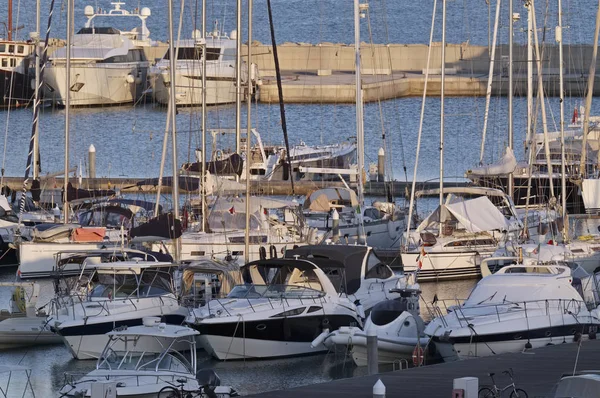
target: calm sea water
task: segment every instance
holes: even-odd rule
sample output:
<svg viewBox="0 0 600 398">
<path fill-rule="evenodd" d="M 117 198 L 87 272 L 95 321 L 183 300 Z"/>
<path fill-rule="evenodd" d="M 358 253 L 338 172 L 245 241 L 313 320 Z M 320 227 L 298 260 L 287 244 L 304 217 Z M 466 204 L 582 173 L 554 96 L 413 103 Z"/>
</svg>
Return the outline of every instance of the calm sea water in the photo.
<svg viewBox="0 0 600 398">
<path fill-rule="evenodd" d="M 153 177 L 158 175 L 167 110 L 150 104 L 139 104 L 134 107 L 72 109 L 70 165 L 86 169 L 87 148 L 92 144 L 97 148 L 97 175 L 109 177 Z M 244 394 L 314 383 L 365 374 L 364 370 L 334 355 L 256 362 L 216 362 L 202 354 L 201 367 L 215 367 L 224 384 L 230 384 Z M 382 131 L 386 131 L 388 154 L 391 158 L 393 178 L 399 180 L 412 179 L 421 102 L 419 98 L 403 98 L 365 107 L 366 161 L 376 162 L 377 151 L 382 145 Z M 348 0 L 273 0 L 273 7 L 278 42 L 352 42 L 352 2 Z M 478 164 L 485 99 L 481 98 L 447 98 L 446 103 L 445 160 L 445 179 L 460 178 L 466 169 Z M 287 104 L 286 111 L 291 143 L 325 144 L 339 141 L 355 135 L 354 105 L 303 105 Z M 372 0 L 370 13 L 373 43 L 426 43 L 429 35 L 432 1 L 419 2 Z M 0 353 L 0 364 L 20 364 L 33 367 L 33 382 L 38 396 L 55 395 L 62 385 L 64 371 L 89 371 L 95 366 L 93 361 L 74 361 L 63 346 L 8 351 Z M 0 112 L 0 151 L 1 167 L 7 175 L 18 176 L 24 174 L 32 117 L 30 108 Z M 486 45 L 488 41 L 488 6 L 485 1 L 448 1 L 448 42 Z M 42 168 L 44 173 L 56 172 L 64 168 L 64 109 L 43 108 L 40 121 Z M 439 175 L 439 98 L 429 98 L 427 102 L 418 176 L 419 180 L 437 179 Z M 591 43 L 596 3 L 591 0 L 565 0 L 564 5 L 565 43 Z M 178 164 L 193 159 L 193 150 L 200 145 L 200 109 L 180 109 L 178 117 Z M 507 141 L 506 98 L 492 98 L 485 159 L 491 161 L 499 157 Z M 253 124 L 260 132 L 265 142 L 279 143 L 283 141 L 278 105 L 257 104 L 252 108 Z M 475 282 L 471 281 L 430 284 L 423 285 L 425 302 L 429 302 L 434 298 L 466 298 Z M 167 39 L 166 2 L 129 1 L 128 7 L 150 6 L 153 14 L 147 23 L 155 40 Z M 227 32 L 234 28 L 235 0 L 207 2 L 207 21 L 218 20 Z M 24 27 L 17 34 L 22 38 L 35 28 L 33 1 L 15 1 L 15 25 Z M 549 26 L 543 33 L 546 42 L 554 43 L 553 27 L 556 23 L 556 3 L 537 1 L 538 26 Z M 254 40 L 270 43 L 265 0 L 255 0 L 254 5 Z M 522 157 L 527 103 L 519 97 L 515 102 L 515 150 L 518 157 Z M 234 127 L 234 106 L 209 107 L 208 127 Z M 52 29 L 52 37 L 65 37 L 65 12 L 63 2 L 57 0 Z M 182 35 L 189 35 L 193 28 L 196 2 L 187 1 Z M 525 13 L 519 2 L 515 2 L 515 12 L 520 12 L 523 18 L 515 24 L 515 41 L 524 42 Z M 552 97 L 549 101 L 549 125 L 553 131 L 558 124 L 559 101 Z M 76 2 L 75 26 L 77 30 L 85 21 L 83 14 L 84 2 Z M 579 98 L 567 98 L 566 107 L 568 114 L 583 101 Z M 44 283 L 40 304 L 52 296 L 50 283 Z M 0 270 L 0 281 L 13 280 L 14 269 Z M 49 2 L 42 2 L 42 26 L 45 30 Z M 0 294 L 0 307 L 5 307 L 10 295 L 5 288 Z M 96 0 L 88 2 L 95 7 L 109 8 L 108 1 Z M 507 23 L 502 22 L 499 42 L 506 42 Z M 507 1 L 502 6 L 503 21 L 508 20 Z M 436 22 L 436 41 L 440 38 L 440 18 Z M 600 106 L 595 103 L 591 114 L 600 114 Z M 371 40 L 364 28 L 362 40 Z M 6 12 L 0 8 L 0 20 Z"/>
</svg>

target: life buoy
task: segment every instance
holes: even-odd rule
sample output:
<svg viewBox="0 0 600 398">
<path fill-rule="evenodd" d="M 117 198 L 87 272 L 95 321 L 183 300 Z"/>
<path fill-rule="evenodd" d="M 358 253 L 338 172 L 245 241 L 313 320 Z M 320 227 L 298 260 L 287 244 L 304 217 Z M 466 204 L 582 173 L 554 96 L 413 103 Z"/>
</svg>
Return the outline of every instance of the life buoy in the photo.
<svg viewBox="0 0 600 398">
<path fill-rule="evenodd" d="M 421 366 L 423 365 L 424 357 L 423 353 L 424 354 L 423 350 L 420 345 L 416 345 L 413 351 L 412 358 L 414 367 L 415 366 Z"/>
</svg>

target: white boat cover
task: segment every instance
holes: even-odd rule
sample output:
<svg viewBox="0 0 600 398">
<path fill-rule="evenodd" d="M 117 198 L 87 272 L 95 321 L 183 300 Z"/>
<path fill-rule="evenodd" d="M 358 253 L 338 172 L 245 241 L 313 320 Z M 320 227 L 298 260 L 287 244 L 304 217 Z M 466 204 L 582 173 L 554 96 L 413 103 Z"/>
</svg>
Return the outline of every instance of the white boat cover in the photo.
<svg viewBox="0 0 600 398">
<path fill-rule="evenodd" d="M 487 165 L 474 168 L 468 171 L 467 174 L 474 175 L 482 176 L 495 175 L 503 175 L 508 174 L 514 171 L 517 165 L 517 161 L 512 150 L 507 147 L 506 152 L 501 159 L 494 163 Z"/>
<path fill-rule="evenodd" d="M 594 374 L 586 374 L 583 375 L 563 377 L 558 384 L 554 396 L 555 398 L 562 397 L 593 398 L 597 397 L 600 390 L 600 375 Z"/>
<path fill-rule="evenodd" d="M 432 228 L 442 222 L 454 219 L 466 230 L 472 233 L 496 230 L 508 230 L 509 226 L 505 217 L 487 197 L 483 196 L 477 198 L 449 203 L 439 207 L 422 222 L 417 229 L 417 232 Z M 440 213 L 444 214 L 440 218 Z"/>
<path fill-rule="evenodd" d="M 581 192 L 584 205 L 586 212 L 589 212 L 600 208 L 600 179 L 584 179 L 582 183 L 582 187 Z"/>
<path fill-rule="evenodd" d="M 306 199 L 303 205 L 304 210 L 323 212 L 327 212 L 331 210 L 333 204 L 337 204 L 349 207 L 358 207 L 358 199 L 356 194 L 352 189 L 341 188 L 326 188 L 317 190 L 311 193 Z"/>
</svg>

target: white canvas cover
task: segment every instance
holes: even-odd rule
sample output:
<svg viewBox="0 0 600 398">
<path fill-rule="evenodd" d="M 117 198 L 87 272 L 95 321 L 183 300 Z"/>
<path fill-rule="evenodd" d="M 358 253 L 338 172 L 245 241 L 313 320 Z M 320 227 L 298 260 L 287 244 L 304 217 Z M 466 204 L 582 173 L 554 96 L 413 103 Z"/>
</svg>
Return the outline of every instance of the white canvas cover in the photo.
<svg viewBox="0 0 600 398">
<path fill-rule="evenodd" d="M 600 390 L 600 375 L 594 374 L 563 377 L 558 384 L 554 396 L 555 398 L 566 397 L 589 398 L 593 398 L 597 397 Z"/>
<path fill-rule="evenodd" d="M 586 211 L 592 211 L 600 208 L 600 179 L 584 179 L 582 183 L 581 193 L 584 204 Z"/>
<path fill-rule="evenodd" d="M 477 198 L 449 203 L 439 207 L 420 224 L 417 230 L 419 232 L 429 228 L 432 228 L 442 222 L 454 219 L 466 230 L 472 233 L 496 230 L 508 230 L 509 225 L 505 217 L 487 197 L 483 196 Z"/>
<path fill-rule="evenodd" d="M 508 174 L 514 171 L 517 165 L 517 161 L 511 148 L 506 148 L 506 153 L 497 162 L 487 165 L 474 168 L 469 170 L 468 174 L 480 176 L 497 175 L 503 175 Z"/>
</svg>

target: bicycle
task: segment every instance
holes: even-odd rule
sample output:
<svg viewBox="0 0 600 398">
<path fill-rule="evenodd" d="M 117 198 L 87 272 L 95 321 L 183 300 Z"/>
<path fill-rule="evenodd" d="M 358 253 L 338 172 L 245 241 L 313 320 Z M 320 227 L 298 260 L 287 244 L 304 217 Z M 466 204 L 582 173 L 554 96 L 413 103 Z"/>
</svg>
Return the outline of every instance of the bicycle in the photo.
<svg viewBox="0 0 600 398">
<path fill-rule="evenodd" d="M 215 388 L 220 385 L 220 379 L 212 369 L 205 369 L 197 372 L 196 376 L 200 389 L 191 391 L 183 389 L 188 380 L 187 378 L 180 378 L 176 379 L 177 385 L 167 382 L 169 385 L 162 388 L 157 394 L 157 398 L 199 398 L 204 397 L 213 398 L 217 398 L 217 394 L 215 392 Z"/>
<path fill-rule="evenodd" d="M 510 398 L 528 398 L 527 393 L 522 389 L 516 387 L 513 377 L 514 372 L 511 367 L 508 371 L 501 372 L 511 378 L 511 384 L 508 385 L 500 389 L 496 384 L 494 377 L 495 373 L 488 373 L 488 375 L 492 380 L 493 386 L 489 387 L 485 386 L 479 389 L 478 394 L 478 398 L 500 398 L 505 391 L 512 389 L 510 393 Z"/>
</svg>

